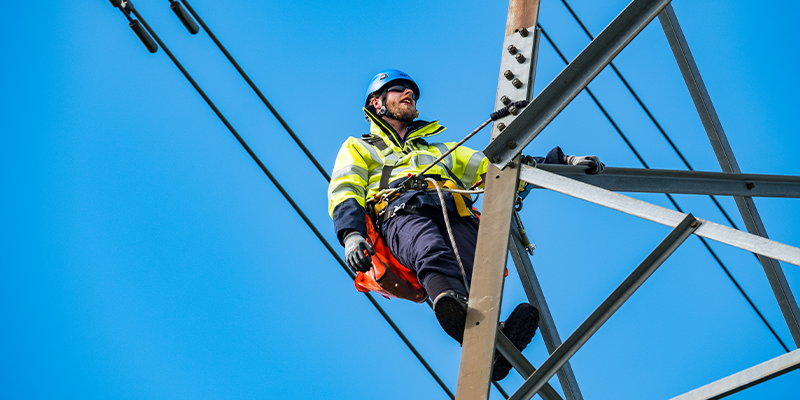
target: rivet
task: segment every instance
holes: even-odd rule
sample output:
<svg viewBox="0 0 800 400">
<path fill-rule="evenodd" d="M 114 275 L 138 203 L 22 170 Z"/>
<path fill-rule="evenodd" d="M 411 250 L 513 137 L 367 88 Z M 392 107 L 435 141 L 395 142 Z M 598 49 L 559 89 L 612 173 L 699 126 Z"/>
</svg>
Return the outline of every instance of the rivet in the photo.
<svg viewBox="0 0 800 400">
<path fill-rule="evenodd" d="M 510 100 L 506 95 L 502 95 L 500 99 L 503 104 L 506 105 L 510 104 L 511 101 Z"/>
<path fill-rule="evenodd" d="M 514 78 L 512 82 L 511 82 L 514 87 L 519 89 L 520 88 L 523 86 L 522 82 L 518 79 Z"/>
<path fill-rule="evenodd" d="M 508 148 L 513 150 L 514 149 L 517 147 L 517 143 L 513 140 L 512 140 L 508 142 Z"/>
<path fill-rule="evenodd" d="M 520 63 L 524 63 L 526 59 L 522 53 L 517 53 L 515 57 L 518 62 Z"/>
<path fill-rule="evenodd" d="M 499 122 L 501 123 L 498 123 L 497 128 L 499 131 L 503 131 L 506 127 L 506 126 L 503 122 Z"/>
<path fill-rule="evenodd" d="M 507 49 L 510 54 L 513 55 L 517 53 L 517 48 L 512 44 L 508 46 Z"/>
<path fill-rule="evenodd" d="M 512 71 L 508 70 L 507 69 L 504 73 L 504 77 L 509 80 L 512 80 L 514 77 L 514 75 Z"/>
<path fill-rule="evenodd" d="M 519 32 L 522 37 L 526 37 L 529 33 L 529 31 L 524 27 L 523 27 L 519 29 Z"/>
</svg>

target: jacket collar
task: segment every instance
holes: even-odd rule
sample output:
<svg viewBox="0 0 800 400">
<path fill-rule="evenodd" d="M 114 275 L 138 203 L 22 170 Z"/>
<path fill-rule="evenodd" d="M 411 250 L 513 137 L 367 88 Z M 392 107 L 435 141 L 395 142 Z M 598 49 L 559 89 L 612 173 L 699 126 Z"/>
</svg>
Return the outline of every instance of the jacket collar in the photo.
<svg viewBox="0 0 800 400">
<path fill-rule="evenodd" d="M 371 105 L 363 109 L 371 125 L 370 130 L 371 134 L 378 136 L 389 142 L 404 152 L 406 149 L 406 144 L 412 140 L 418 138 L 433 136 L 447 129 L 438 123 L 438 121 L 429 122 L 420 120 L 414 121 L 410 125 L 404 141 L 398 134 L 386 121 L 377 114 L 373 106 Z"/>
</svg>

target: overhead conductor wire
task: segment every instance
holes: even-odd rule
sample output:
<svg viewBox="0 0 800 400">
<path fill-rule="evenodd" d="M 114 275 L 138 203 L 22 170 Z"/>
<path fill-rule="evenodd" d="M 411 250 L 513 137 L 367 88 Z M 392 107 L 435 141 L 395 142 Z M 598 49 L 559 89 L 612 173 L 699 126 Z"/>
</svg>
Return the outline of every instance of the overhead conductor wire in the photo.
<svg viewBox="0 0 800 400">
<path fill-rule="evenodd" d="M 253 81 L 249 77 L 243 69 L 214 34 L 203 20 L 191 6 L 187 0 L 180 0 L 186 8 L 197 21 L 203 29 L 231 63 L 237 71 L 272 113 L 294 140 L 325 179 L 330 183 L 331 177 L 318 162 L 312 154 L 280 115 L 277 110 L 273 107 Z M 492 121 L 491 119 L 485 122 L 464 138 L 454 147 L 440 157 L 441 160 L 464 143 Z M 448 394 L 452 398 L 452 394 L 430 368 L 412 346 L 408 347 L 417 355 L 420 360 Z M 497 389 L 506 399 L 510 397 L 499 384 L 498 382 L 492 382 Z M 432 302 L 427 298 L 426 303 L 432 308 Z M 348 267 L 344 269 L 354 278 Z M 481 191 L 470 191 L 470 193 L 478 193 Z M 402 336 L 402 332 L 397 333 Z M 436 164 L 434 161 L 431 166 Z"/>
<path fill-rule="evenodd" d="M 303 220 L 352 279 L 356 279 L 354 275 L 322 235 L 271 173 L 219 110 L 165 45 L 142 17 L 136 9 L 132 8 L 131 10 L 178 68 L 234 136 L 251 157 L 258 165 Z M 456 398 L 424 359 L 383 309 L 369 292 L 364 294 L 384 318 L 431 375 L 448 395 L 452 399 Z"/>
<path fill-rule="evenodd" d="M 790 352 L 788 348 L 734 277 L 704 238 L 698 237 L 705 247 L 735 286 L 783 348 L 786 352 Z M 626 144 L 645 168 L 649 169 L 650 167 L 621 130 L 590 89 L 586 87 L 586 91 Z M 652 115 L 615 67 L 611 64 L 612 68 L 615 70 L 642 107 L 646 110 L 647 113 L 690 170 L 693 170 L 674 144 L 656 121 Z M 564 63 L 569 64 L 569 62 L 542 26 L 537 24 L 544 36 L 555 50 Z M 679 212 L 684 212 L 669 192 L 664 194 Z M 738 229 L 713 196 L 710 196 L 714 202 L 733 226 Z M 573 12 L 573 16 L 577 19 L 577 17 Z M 585 32 L 592 37 L 584 28 Z"/>
</svg>

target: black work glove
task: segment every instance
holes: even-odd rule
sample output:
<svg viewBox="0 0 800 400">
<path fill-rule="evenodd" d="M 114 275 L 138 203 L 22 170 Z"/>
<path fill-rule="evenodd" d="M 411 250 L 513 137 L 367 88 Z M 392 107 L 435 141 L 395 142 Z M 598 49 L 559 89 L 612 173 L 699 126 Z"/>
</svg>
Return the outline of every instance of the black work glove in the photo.
<svg viewBox="0 0 800 400">
<path fill-rule="evenodd" d="M 360 272 L 367 272 L 371 267 L 371 256 L 375 254 L 373 247 L 363 238 L 359 232 L 350 232 L 344 239 L 346 262 L 353 271 Z"/>
<path fill-rule="evenodd" d="M 600 173 L 604 170 L 604 164 L 599 160 L 597 156 L 592 155 L 590 156 L 567 156 L 567 164 L 572 165 L 584 165 L 589 168 L 585 171 L 588 174 L 592 175 Z"/>
</svg>

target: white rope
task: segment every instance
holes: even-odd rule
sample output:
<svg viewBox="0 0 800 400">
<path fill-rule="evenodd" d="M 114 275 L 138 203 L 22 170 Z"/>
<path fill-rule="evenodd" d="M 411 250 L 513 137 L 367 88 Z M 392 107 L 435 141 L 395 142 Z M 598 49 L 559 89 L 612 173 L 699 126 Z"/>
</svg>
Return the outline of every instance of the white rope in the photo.
<svg viewBox="0 0 800 400">
<path fill-rule="evenodd" d="M 449 220 L 449 217 L 442 191 L 447 189 L 440 188 L 438 184 L 434 179 L 430 178 L 426 178 L 426 180 L 432 183 L 436 189 L 437 193 L 439 197 L 443 213 L 445 223 L 452 246 L 455 255 L 461 271 L 467 293 L 469 293 L 470 289 L 467 280 L 465 270 L 462 263 L 457 247 Z"/>
</svg>

